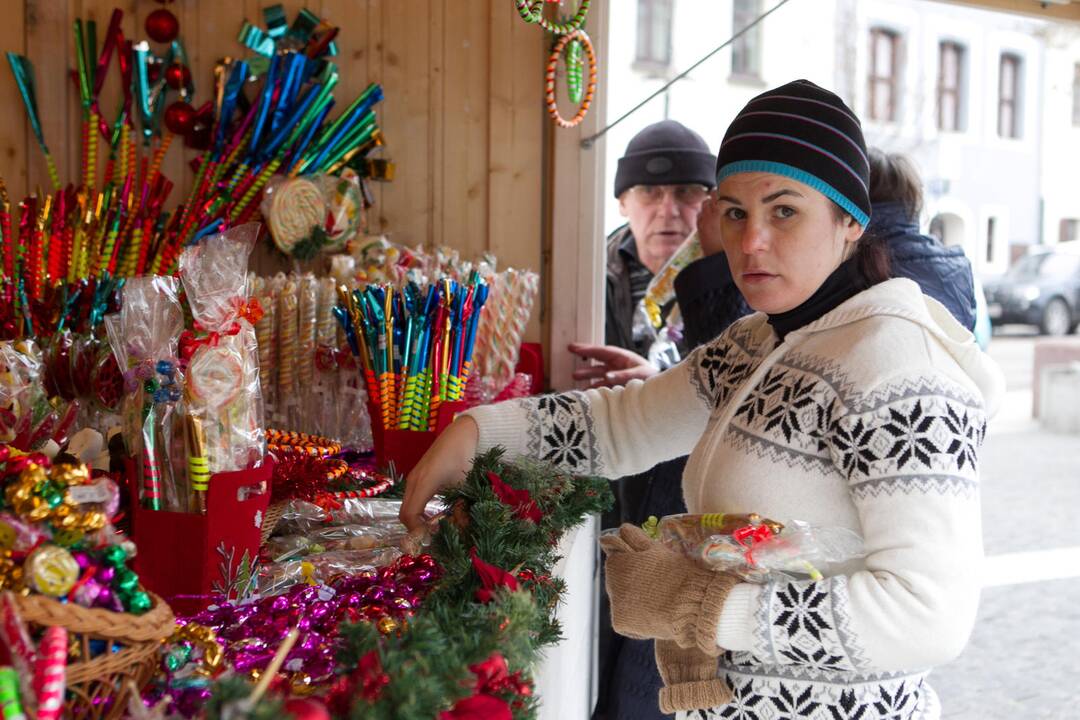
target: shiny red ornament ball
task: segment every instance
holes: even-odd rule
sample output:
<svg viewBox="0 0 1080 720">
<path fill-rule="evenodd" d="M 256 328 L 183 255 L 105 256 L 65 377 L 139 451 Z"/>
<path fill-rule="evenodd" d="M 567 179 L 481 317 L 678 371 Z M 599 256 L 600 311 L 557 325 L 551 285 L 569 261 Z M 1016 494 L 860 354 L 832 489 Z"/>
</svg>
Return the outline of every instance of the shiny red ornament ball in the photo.
<svg viewBox="0 0 1080 720">
<path fill-rule="evenodd" d="M 145 30 L 152 40 L 159 43 L 171 43 L 179 34 L 179 21 L 172 12 L 164 8 L 160 8 L 147 15 L 145 22 Z"/>
<path fill-rule="evenodd" d="M 191 72 L 186 66 L 179 64 L 173 64 L 166 69 L 165 74 L 165 80 L 169 87 L 175 90 L 180 90 L 188 87 L 191 81 Z"/>
<path fill-rule="evenodd" d="M 183 136 L 191 129 L 195 119 L 196 112 L 190 104 L 182 101 L 176 101 L 167 107 L 164 114 L 164 122 L 167 129 L 172 133 Z"/>
<path fill-rule="evenodd" d="M 289 713 L 297 720 L 330 720 L 329 712 L 325 704 L 318 699 L 310 698 L 291 698 L 285 702 L 284 709 Z"/>
</svg>

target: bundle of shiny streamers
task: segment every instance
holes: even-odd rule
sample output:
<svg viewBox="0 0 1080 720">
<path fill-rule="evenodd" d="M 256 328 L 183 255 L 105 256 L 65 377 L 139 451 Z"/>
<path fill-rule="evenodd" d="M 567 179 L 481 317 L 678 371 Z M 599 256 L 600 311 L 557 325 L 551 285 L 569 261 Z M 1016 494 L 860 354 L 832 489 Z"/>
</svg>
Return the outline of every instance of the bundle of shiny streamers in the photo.
<svg viewBox="0 0 1080 720">
<path fill-rule="evenodd" d="M 339 247 L 357 230 L 363 182 L 392 178 L 392 166 L 367 156 L 384 142 L 373 108 L 384 98 L 381 86 L 372 83 L 331 120 L 339 77 L 334 40 L 339 30 L 306 9 L 289 25 L 280 4 L 265 8 L 266 30 L 245 22 L 238 39 L 251 54 L 244 60 L 234 53 L 215 67 L 213 91 L 201 106 L 191 105 L 195 89 L 176 19 L 165 7 L 150 14 L 145 27 L 150 38 L 167 49 L 156 55 L 147 41 L 132 42 L 123 35 L 121 9 L 114 10 L 99 50 L 96 22 L 75 21 L 75 56 L 82 114 L 80 174 L 71 184 L 63 185 L 47 143 L 36 98 L 34 71 L 29 58 L 9 52 L 7 57 L 32 128 L 47 165 L 52 191 L 32 195 L 17 203 L 17 218 L 4 186 L 0 182 L 0 244 L 3 248 L 0 288 L 0 329 L 6 339 L 45 332 L 75 293 L 58 290 L 88 277 L 93 280 L 175 272 L 182 248 L 197 239 L 246 222 L 258 212 L 262 193 L 276 174 L 279 193 L 267 218 L 281 249 L 308 252 Z M 202 152 L 190 192 L 181 204 L 169 211 L 168 200 L 175 183 L 161 171 L 168 152 L 176 137 Z M 296 214 L 308 212 L 303 203 L 292 202 L 310 184 L 303 178 L 312 178 L 332 211 L 327 222 L 307 223 Z M 115 53 L 124 96 L 115 111 L 101 95 Z"/>
</svg>

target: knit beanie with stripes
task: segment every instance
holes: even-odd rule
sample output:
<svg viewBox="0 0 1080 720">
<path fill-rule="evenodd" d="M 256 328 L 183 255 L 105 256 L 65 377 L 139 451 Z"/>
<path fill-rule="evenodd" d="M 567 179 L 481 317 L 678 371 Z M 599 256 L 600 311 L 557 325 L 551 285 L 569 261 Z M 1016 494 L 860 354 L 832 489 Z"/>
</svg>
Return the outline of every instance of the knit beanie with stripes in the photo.
<svg viewBox="0 0 1080 720">
<path fill-rule="evenodd" d="M 866 229 L 872 212 L 869 197 L 869 162 L 859 119 L 837 95 L 806 80 L 797 80 L 757 96 L 747 103 L 728 128 L 718 153 L 716 169 L 717 183 L 734 174 L 748 172 L 766 172 L 785 176 L 814 188 L 833 201 Z"/>
</svg>

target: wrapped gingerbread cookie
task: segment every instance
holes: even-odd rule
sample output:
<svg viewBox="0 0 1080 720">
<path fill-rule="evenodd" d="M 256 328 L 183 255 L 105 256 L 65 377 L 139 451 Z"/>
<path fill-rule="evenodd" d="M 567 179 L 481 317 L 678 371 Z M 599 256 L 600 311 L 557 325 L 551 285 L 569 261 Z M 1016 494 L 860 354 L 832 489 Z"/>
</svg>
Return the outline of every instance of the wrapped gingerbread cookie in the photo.
<svg viewBox="0 0 1080 720">
<path fill-rule="evenodd" d="M 259 233 L 259 224 L 251 223 L 232 228 L 224 233 L 207 237 L 184 250 L 179 261 L 180 272 L 196 331 L 188 336 L 183 352 L 186 362 L 186 396 L 189 454 L 199 461 L 197 474 L 235 471 L 258 465 L 264 457 L 263 404 L 259 380 L 259 360 L 255 326 L 263 312 L 257 301 L 249 301 L 247 294 L 247 273 L 248 259 Z M 201 482 L 195 492 L 206 492 Z"/>
<path fill-rule="evenodd" d="M 860 557 L 865 554 L 861 537 L 848 528 L 815 526 L 798 520 L 781 523 L 754 513 L 717 513 L 713 514 L 679 514 L 662 518 L 655 529 L 662 543 L 714 570 L 732 572 L 749 582 L 765 582 L 770 576 L 777 577 L 820 579 L 830 566 Z"/>
</svg>

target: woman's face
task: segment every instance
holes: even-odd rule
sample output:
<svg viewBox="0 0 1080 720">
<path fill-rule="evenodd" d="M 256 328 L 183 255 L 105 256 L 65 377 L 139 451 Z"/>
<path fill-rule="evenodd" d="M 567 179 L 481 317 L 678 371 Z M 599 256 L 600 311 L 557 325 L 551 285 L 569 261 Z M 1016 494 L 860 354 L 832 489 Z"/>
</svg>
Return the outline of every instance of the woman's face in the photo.
<svg viewBox="0 0 1080 720">
<path fill-rule="evenodd" d="M 719 212 L 707 213 L 708 222 L 718 224 L 719 228 L 711 228 L 721 239 L 735 282 L 752 308 L 773 315 L 793 309 L 808 299 L 852 251 L 863 230 L 854 220 L 846 216 L 841 221 L 837 218 L 832 201 L 811 187 L 781 175 L 761 172 L 735 174 L 725 178 L 716 191 Z"/>
</svg>

